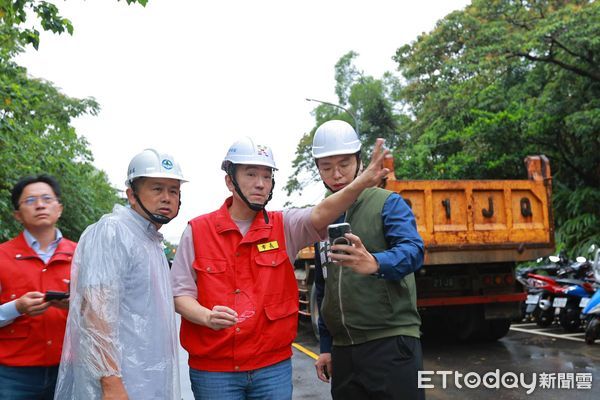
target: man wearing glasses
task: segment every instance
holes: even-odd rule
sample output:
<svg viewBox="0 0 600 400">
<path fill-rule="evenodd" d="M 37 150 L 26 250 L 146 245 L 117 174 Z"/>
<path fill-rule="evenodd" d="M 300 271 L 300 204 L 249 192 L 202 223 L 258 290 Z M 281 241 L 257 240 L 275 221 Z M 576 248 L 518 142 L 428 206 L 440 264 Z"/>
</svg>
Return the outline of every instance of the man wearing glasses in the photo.
<svg viewBox="0 0 600 400">
<path fill-rule="evenodd" d="M 420 340 L 420 317 L 417 310 L 414 272 L 422 266 L 424 254 L 423 242 L 417 231 L 414 215 L 399 194 L 379 188 L 372 188 L 364 191 L 345 213 L 338 217 L 337 223 L 345 222 L 351 225 L 352 232 L 345 235 L 351 245 L 337 244 L 331 247 L 331 256 L 325 257 L 322 245 L 315 260 L 315 290 L 320 312 L 319 317 L 320 355 L 315 365 L 318 378 L 325 382 L 331 381 L 331 392 L 333 400 L 385 399 L 424 400 L 424 391 L 417 386 L 418 371 L 422 369 L 422 356 Z M 321 178 L 327 189 L 333 193 L 341 191 L 361 176 L 360 150 L 362 146 L 357 134 L 349 124 L 339 119 L 324 122 L 316 131 L 313 140 L 312 153 Z"/>
<path fill-rule="evenodd" d="M 219 209 L 191 220 L 183 235 L 173 264 L 172 275 L 176 310 L 182 315 L 181 344 L 189 352 L 190 378 L 196 400 L 229 399 L 269 399 L 286 400 L 292 398 L 292 342 L 297 333 L 298 310 L 298 291 L 292 263 L 299 249 L 323 236 L 328 224 L 354 202 L 363 190 L 378 183 L 387 172 L 382 166 L 384 155 L 382 139 L 377 141 L 369 167 L 347 189 L 329 197 L 314 207 L 271 212 L 264 209 L 273 195 L 275 163 L 271 149 L 267 146 L 259 145 L 249 138 L 242 138 L 230 147 L 221 165 L 225 174 L 225 183 L 231 195 Z"/>
<path fill-rule="evenodd" d="M 13 239 L 0 245 L 0 398 L 17 400 L 24 399 L 52 399 L 60 360 L 68 306 L 67 300 L 48 300 L 45 293 L 49 291 L 62 292 L 68 291 L 71 260 L 76 244 L 64 238 L 56 225 L 63 209 L 60 199 L 60 186 L 53 177 L 45 175 L 20 179 L 12 189 L 11 198 L 15 209 L 14 216 L 24 227 L 23 232 Z"/>
</svg>

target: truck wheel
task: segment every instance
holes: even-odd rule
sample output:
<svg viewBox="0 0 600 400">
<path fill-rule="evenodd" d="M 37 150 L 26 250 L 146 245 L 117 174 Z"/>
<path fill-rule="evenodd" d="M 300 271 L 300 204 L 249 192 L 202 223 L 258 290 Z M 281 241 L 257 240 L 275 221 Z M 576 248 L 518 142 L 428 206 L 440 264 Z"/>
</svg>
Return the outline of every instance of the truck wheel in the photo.
<svg viewBox="0 0 600 400">
<path fill-rule="evenodd" d="M 447 319 L 447 326 L 450 332 L 459 342 L 463 342 L 480 339 L 484 320 L 482 311 L 476 307 L 466 307 L 449 314 L 452 316 Z"/>
<path fill-rule="evenodd" d="M 318 320 L 319 316 L 319 308 L 317 303 L 315 283 L 313 283 L 311 287 L 309 299 L 310 315 L 313 332 L 317 340 L 319 340 Z"/>
<path fill-rule="evenodd" d="M 498 319 L 496 320 L 491 320 L 485 321 L 487 330 L 484 338 L 490 341 L 495 341 L 505 336 L 508 332 L 511 324 L 510 320 L 506 319 Z"/>
</svg>

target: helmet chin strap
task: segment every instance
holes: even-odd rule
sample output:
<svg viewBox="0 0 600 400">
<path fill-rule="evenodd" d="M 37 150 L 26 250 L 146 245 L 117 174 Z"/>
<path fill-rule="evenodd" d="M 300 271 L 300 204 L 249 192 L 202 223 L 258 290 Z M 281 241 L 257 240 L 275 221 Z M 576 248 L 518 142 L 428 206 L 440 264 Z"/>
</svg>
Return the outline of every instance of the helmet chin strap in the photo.
<svg viewBox="0 0 600 400">
<path fill-rule="evenodd" d="M 230 177 L 236 191 L 240 197 L 249 208 L 254 211 L 258 212 L 262 210 L 265 223 L 269 224 L 269 220 L 267 212 L 265 209 L 265 207 L 272 198 L 273 194 L 273 189 L 275 185 L 275 181 L 272 177 L 272 187 L 268 197 L 264 204 L 256 203 L 251 203 L 246 197 L 241 190 L 235 177 L 235 164 L 232 164 L 232 167 L 229 169 L 228 174 Z"/>
<path fill-rule="evenodd" d="M 179 201 L 176 214 L 170 218 L 160 214 L 153 214 L 144 206 L 135 190 L 133 190 L 133 195 L 137 202 L 148 217 L 152 222 L 163 225 L 168 223 L 177 216 L 180 210 L 181 202 L 181 192 L 179 196 Z"/>
</svg>

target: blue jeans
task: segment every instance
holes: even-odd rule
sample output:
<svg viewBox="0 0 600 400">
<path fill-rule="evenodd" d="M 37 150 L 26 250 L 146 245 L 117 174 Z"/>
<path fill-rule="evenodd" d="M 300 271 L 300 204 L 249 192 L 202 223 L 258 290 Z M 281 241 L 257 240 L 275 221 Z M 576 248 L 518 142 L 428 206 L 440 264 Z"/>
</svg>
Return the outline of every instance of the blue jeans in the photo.
<svg viewBox="0 0 600 400">
<path fill-rule="evenodd" d="M 292 396 L 292 367 L 291 358 L 276 364 L 255 370 L 240 372 L 209 372 L 190 368 L 190 377 L 192 389 L 196 400 L 243 400 L 247 399 L 266 400 L 290 400 Z"/>
<path fill-rule="evenodd" d="M 0 365 L 0 399 L 5 400 L 53 400 L 58 371 L 58 366 L 46 367 L 13 367 Z"/>
</svg>

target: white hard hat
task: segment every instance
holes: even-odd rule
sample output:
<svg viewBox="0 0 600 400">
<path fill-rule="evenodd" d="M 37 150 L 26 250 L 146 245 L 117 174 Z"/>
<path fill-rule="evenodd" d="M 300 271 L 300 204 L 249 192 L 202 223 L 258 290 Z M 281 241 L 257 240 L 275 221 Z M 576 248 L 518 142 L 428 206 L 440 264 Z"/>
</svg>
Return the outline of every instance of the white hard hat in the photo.
<svg viewBox="0 0 600 400">
<path fill-rule="evenodd" d="M 146 149 L 133 157 L 129 164 L 127 175 L 126 186 L 131 187 L 130 182 L 137 178 L 143 177 L 164 178 L 174 179 L 178 180 L 182 183 L 187 182 L 183 177 L 179 164 L 169 154 L 159 153 L 153 149 Z"/>
<path fill-rule="evenodd" d="M 231 145 L 221 165 L 221 169 L 227 172 L 229 165 L 234 164 L 257 165 L 266 166 L 272 168 L 273 170 L 277 170 L 273 156 L 272 150 L 267 146 L 254 144 L 253 140 L 248 137 L 244 137 Z"/>
<path fill-rule="evenodd" d="M 315 159 L 338 155 L 353 154 L 357 153 L 361 148 L 361 143 L 355 131 L 349 123 L 339 120 L 330 120 L 319 126 L 314 135 L 312 147 L 312 154 Z"/>
</svg>

